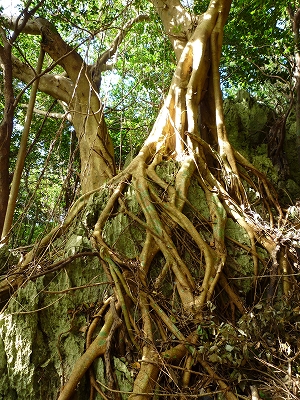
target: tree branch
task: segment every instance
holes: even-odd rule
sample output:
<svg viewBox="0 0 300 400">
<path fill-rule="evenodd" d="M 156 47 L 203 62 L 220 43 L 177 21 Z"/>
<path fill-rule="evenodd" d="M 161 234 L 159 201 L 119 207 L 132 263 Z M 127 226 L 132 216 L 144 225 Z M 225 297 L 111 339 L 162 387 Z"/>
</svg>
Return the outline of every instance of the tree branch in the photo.
<svg viewBox="0 0 300 400">
<path fill-rule="evenodd" d="M 125 25 L 116 36 L 109 49 L 105 51 L 102 55 L 99 56 L 96 63 L 92 69 L 92 73 L 93 81 L 98 89 L 100 86 L 101 76 L 101 72 L 107 70 L 109 66 L 106 64 L 108 60 L 112 58 L 115 54 L 119 46 L 129 30 L 130 30 L 135 23 L 149 19 L 149 15 L 141 14 L 127 22 Z"/>
<path fill-rule="evenodd" d="M 43 18 L 37 18 L 35 21 L 40 30 L 42 37 L 42 45 L 44 50 L 49 54 L 51 58 L 59 64 L 67 73 L 71 80 L 75 83 L 78 79 L 83 67 L 85 64 L 83 60 L 79 54 L 61 38 L 54 25 L 50 23 L 50 22 Z"/>
<path fill-rule="evenodd" d="M 10 44 L 14 43 L 17 38 L 21 32 L 28 33 L 24 31 L 28 28 L 32 29 L 31 25 L 32 25 L 30 18 L 34 15 L 37 10 L 44 4 L 44 0 L 40 0 L 36 6 L 29 11 L 29 7 L 31 3 L 31 1 L 28 2 L 18 17 L 10 17 L 5 14 L 1 15 L 1 20 L 4 26 L 9 29 L 13 32 L 9 40 Z M 37 32 L 33 34 L 40 34 L 40 32 Z M 5 38 L 7 41 L 6 37 Z"/>
<path fill-rule="evenodd" d="M 150 0 L 157 12 L 162 21 L 164 28 L 165 33 L 168 35 L 176 56 L 177 61 L 178 61 L 185 46 L 188 40 L 193 32 L 199 21 L 199 16 L 192 16 L 181 4 L 180 0 Z"/>
<path fill-rule="evenodd" d="M 68 103 L 70 99 L 70 95 L 74 88 L 74 86 L 70 79 L 61 75 L 56 75 L 44 73 L 40 78 L 39 83 L 39 90 L 57 99 Z M 34 71 L 30 66 L 26 64 L 21 62 L 16 56 L 12 56 L 12 60 L 13 76 L 18 79 L 27 84 L 31 83 L 37 77 Z"/>
<path fill-rule="evenodd" d="M 21 23 L 23 26 L 22 29 L 22 33 L 33 35 L 41 35 L 40 29 L 38 27 L 35 21 L 36 20 L 29 20 L 24 24 L 23 24 L 24 20 L 24 18 L 20 19 L 16 17 L 10 17 L 6 15 L 2 15 L 5 27 L 11 30 L 18 29 Z"/>
<path fill-rule="evenodd" d="M 22 25 L 22 32 L 31 35 L 41 35 L 42 39 L 42 44 L 44 51 L 48 53 L 53 60 L 62 67 L 73 82 L 73 83 L 77 82 L 79 75 L 82 71 L 82 67 L 86 65 L 81 57 L 74 48 L 73 48 L 63 40 L 53 24 L 47 20 L 41 17 L 27 21 L 25 25 L 22 19 L 18 20 L 18 18 L 9 18 L 5 17 L 5 24 L 7 28 L 12 29 L 17 26 L 21 21 Z"/>
<path fill-rule="evenodd" d="M 36 114 L 44 116 L 51 118 L 58 119 L 66 119 L 70 121 L 71 119 L 71 117 L 69 113 L 60 113 L 52 112 L 41 110 L 37 108 L 33 108 L 33 112 Z M 20 104 L 20 107 L 27 109 L 28 108 L 28 104 Z"/>
</svg>

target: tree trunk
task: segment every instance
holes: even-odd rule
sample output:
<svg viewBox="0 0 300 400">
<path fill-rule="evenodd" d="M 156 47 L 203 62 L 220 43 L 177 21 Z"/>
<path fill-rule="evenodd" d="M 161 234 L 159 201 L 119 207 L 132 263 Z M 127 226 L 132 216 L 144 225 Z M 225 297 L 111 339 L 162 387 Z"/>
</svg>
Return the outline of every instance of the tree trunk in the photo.
<svg viewBox="0 0 300 400">
<path fill-rule="evenodd" d="M 86 193 L 99 187 L 115 174 L 114 151 L 112 143 L 107 131 L 106 125 L 103 116 L 103 111 L 97 87 L 93 82 L 92 68 L 86 65 L 78 53 L 64 42 L 53 26 L 46 20 L 39 18 L 36 21 L 42 35 L 42 44 L 45 51 L 57 62 L 63 67 L 73 84 L 73 92 L 69 94 L 70 101 L 69 108 L 73 123 L 79 143 L 81 162 L 81 181 L 82 193 Z"/>
<path fill-rule="evenodd" d="M 101 186 L 115 175 L 114 148 L 110 137 L 109 136 L 103 114 L 103 110 L 98 93 L 92 93 L 86 98 L 86 91 L 82 90 L 81 85 L 77 87 L 73 101 L 74 107 L 72 113 L 72 122 L 76 132 L 79 143 L 79 147 L 81 163 L 81 184 L 82 194 L 96 189 Z"/>
<path fill-rule="evenodd" d="M 4 75 L 4 93 L 5 103 L 3 115 L 3 118 L 0 125 L 0 233 L 2 233 L 6 212 L 9 194 L 9 187 L 10 183 L 9 174 L 9 162 L 10 144 L 13 127 L 14 105 L 14 96 L 12 82 L 13 77 L 12 74 L 11 49 L 11 45 L 8 41 L 0 51 L 2 51 L 0 55 L 4 65 L 3 71 Z"/>
<path fill-rule="evenodd" d="M 225 129 L 219 71 L 223 30 L 231 4 L 231 0 L 212 0 L 205 14 L 195 19 L 191 30 L 191 18 L 178 1 L 153 1 L 173 44 L 178 62 L 167 97 L 151 133 L 138 155 L 127 168 L 96 191 L 97 185 L 114 174 L 113 162 L 101 112 L 101 107 L 89 69 L 75 52 L 60 41 L 58 34 L 39 21 L 45 50 L 65 69 L 74 86 L 69 102 L 74 125 L 81 145 L 82 179 L 85 194 L 74 204 L 63 223 L 46 235 L 0 283 L 0 293 L 3 299 L 15 289 L 0 326 L 0 347 L 7 356 L 2 380 L 6 397 L 24 392 L 31 395 L 46 375 L 52 395 L 59 386 L 58 400 L 87 397 L 89 387 L 90 399 L 126 396 L 133 400 L 145 400 L 158 397 L 182 398 L 197 397 L 215 391 L 227 399 L 234 400 L 255 392 L 255 383 L 262 380 L 259 368 L 268 366 L 267 374 L 274 383 L 281 370 L 285 381 L 296 379 L 291 369 L 287 379 L 286 368 L 292 357 L 282 366 L 282 356 L 273 370 L 269 355 L 278 358 L 276 344 L 292 340 L 291 348 L 297 348 L 298 339 L 291 333 L 296 326 L 293 321 L 296 316 L 296 285 L 292 266 L 295 255 L 290 253 L 283 231 L 289 224 L 287 220 L 281 225 L 282 212 L 272 187 L 263 174 L 230 146 Z M 233 255 L 240 252 L 247 257 L 248 290 L 243 292 L 240 281 L 241 265 L 235 262 Z M 257 211 L 248 199 L 245 187 L 261 196 L 255 204 L 265 219 L 260 219 Z M 279 335 L 286 330 L 283 321 L 288 316 L 289 339 Z M 12 365 L 20 358 L 25 368 L 19 370 Z M 105 172 L 98 170 L 101 158 L 106 167 Z M 232 224 L 236 233 L 235 237 L 229 236 Z M 249 292 L 255 302 L 246 303 Z M 39 391 L 44 395 L 48 390 L 43 386 Z M 12 326 L 17 335 L 11 340 Z M 274 227 L 274 214 L 280 228 Z M 32 342 L 42 344 L 38 351 Z M 284 299 L 291 303 L 289 308 L 285 307 Z M 286 394 L 287 384 L 281 391 Z"/>
</svg>

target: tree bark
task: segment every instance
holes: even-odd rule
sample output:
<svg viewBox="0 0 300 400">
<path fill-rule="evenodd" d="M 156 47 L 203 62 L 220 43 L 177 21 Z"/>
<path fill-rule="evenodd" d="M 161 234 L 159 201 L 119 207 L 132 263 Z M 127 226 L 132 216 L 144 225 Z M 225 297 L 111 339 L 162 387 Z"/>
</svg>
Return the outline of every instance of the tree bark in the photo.
<svg viewBox="0 0 300 400">
<path fill-rule="evenodd" d="M 65 71 L 67 76 L 53 75 L 43 73 L 40 80 L 39 89 L 48 94 L 67 103 L 78 140 L 81 160 L 81 186 L 83 194 L 95 189 L 114 176 L 115 172 L 114 153 L 113 145 L 108 133 L 103 116 L 103 109 L 99 95 L 98 88 L 93 79 L 93 66 L 87 65 L 76 51 L 64 41 L 50 22 L 42 18 L 38 18 L 25 24 L 23 32 L 30 34 L 42 36 L 42 44 L 44 51 L 48 53 L 55 63 L 60 65 Z M 30 85 L 34 76 L 31 67 L 22 63 L 14 56 L 13 61 L 13 75 Z M 16 21 L 7 21 L 8 25 L 13 29 Z"/>
<path fill-rule="evenodd" d="M 0 126 L 0 232 L 2 233 L 8 201 L 9 195 L 9 187 L 10 183 L 9 174 L 9 158 L 11 137 L 13 128 L 14 104 L 14 95 L 12 81 L 13 77 L 12 73 L 11 50 L 11 44 L 7 41 L 2 48 L 0 46 L 0 57 L 3 65 L 4 85 L 4 94 L 5 102 L 3 116 Z"/>
<path fill-rule="evenodd" d="M 288 10 L 292 24 L 292 29 L 294 37 L 294 44 L 295 48 L 294 57 L 295 66 L 294 67 L 294 71 L 296 102 L 296 145 L 298 157 L 298 162 L 300 166 L 300 37 L 299 33 L 300 23 L 300 7 L 294 10 L 291 5 L 288 5 Z"/>
<path fill-rule="evenodd" d="M 46 20 L 39 18 L 36 21 L 41 33 L 43 49 L 50 55 L 53 60 L 63 67 L 74 86 L 74 91 L 70 95 L 70 101 L 69 106 L 70 112 L 79 143 L 81 163 L 81 181 L 82 193 L 86 193 L 99 187 L 106 181 L 113 177 L 115 173 L 114 151 L 112 142 L 108 134 L 106 125 L 103 116 L 103 108 L 99 96 L 98 89 L 93 83 L 92 68 L 84 63 L 80 55 L 63 40 L 53 26 Z"/>
</svg>

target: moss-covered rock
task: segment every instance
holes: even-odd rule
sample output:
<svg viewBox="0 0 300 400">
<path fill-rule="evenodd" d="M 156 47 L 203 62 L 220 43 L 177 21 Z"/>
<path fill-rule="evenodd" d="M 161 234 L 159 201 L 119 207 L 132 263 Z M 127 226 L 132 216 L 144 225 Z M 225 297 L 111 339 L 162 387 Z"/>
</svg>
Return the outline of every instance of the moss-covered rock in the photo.
<svg viewBox="0 0 300 400">
<path fill-rule="evenodd" d="M 262 103 L 258 102 L 245 91 L 242 90 L 237 93 L 236 99 L 225 99 L 224 104 L 225 122 L 229 139 L 234 148 L 243 154 L 256 168 L 265 173 L 272 182 L 280 191 L 281 200 L 286 203 L 293 201 L 300 196 L 300 170 L 299 166 L 296 142 L 296 126 L 295 117 L 292 112 L 286 123 L 284 149 L 288 165 L 289 173 L 288 179 L 283 180 L 278 172 L 278 167 L 273 165 L 272 161 L 268 156 L 268 133 L 274 121 L 274 117 L 275 113 L 268 107 Z"/>
<path fill-rule="evenodd" d="M 36 282 L 28 282 L 9 302 L 7 309 L 0 316 L 0 381 L 0 399 L 17 400 L 57 399 L 59 389 L 73 368 L 75 361 L 83 354 L 85 347 L 85 334 L 89 321 L 90 315 L 96 312 L 98 306 L 106 295 L 110 294 L 110 288 L 106 283 L 107 279 L 103 272 L 97 257 L 90 257 L 86 260 L 76 259 L 63 270 L 38 278 Z M 81 399 L 86 398 L 85 379 L 77 387 L 77 396 Z M 45 381 L 41 386 L 40 381 Z M 76 249 L 80 252 L 82 248 Z"/>
<path fill-rule="evenodd" d="M 2 369 L 3 373 L 1 377 L 0 395 L 4 398 L 10 398 L 8 396 L 22 400 L 35 398 L 37 388 L 34 376 L 35 372 L 35 367 L 32 363 L 32 354 L 34 350 L 37 331 L 38 315 L 36 310 L 38 303 L 38 296 L 36 286 L 33 282 L 29 282 L 25 287 L 20 289 L 17 293 L 11 300 L 8 305 L 6 312 L 0 315 L 0 332 L 1 342 L 0 349 L 5 353 L 0 355 L 2 362 L 6 359 L 6 367 Z"/>
<path fill-rule="evenodd" d="M 226 99 L 224 102 L 224 108 L 226 127 L 229 137 L 229 139 L 233 146 L 247 157 L 249 158 L 256 147 L 264 142 L 269 128 L 268 124 L 272 114 L 270 109 L 266 106 L 257 102 L 245 91 L 241 90 L 238 93 L 235 99 Z"/>
<path fill-rule="evenodd" d="M 105 225 L 103 232 L 103 237 L 106 243 L 110 246 L 118 251 L 122 255 L 126 257 L 131 259 L 136 257 L 139 255 L 140 249 L 144 241 L 145 237 L 145 232 L 136 224 L 131 221 L 126 214 L 120 212 L 113 218 L 108 221 Z"/>
</svg>

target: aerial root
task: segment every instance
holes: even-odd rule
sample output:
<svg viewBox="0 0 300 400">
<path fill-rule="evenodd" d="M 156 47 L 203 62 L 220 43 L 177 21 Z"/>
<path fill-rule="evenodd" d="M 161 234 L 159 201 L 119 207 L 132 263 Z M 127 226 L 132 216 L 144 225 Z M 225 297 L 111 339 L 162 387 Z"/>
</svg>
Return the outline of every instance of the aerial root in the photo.
<svg viewBox="0 0 300 400">
<path fill-rule="evenodd" d="M 98 335 L 97 336 L 83 354 L 76 362 L 67 382 L 63 388 L 58 399 L 59 400 L 69 400 L 72 396 L 75 390 L 77 385 L 88 370 L 92 364 L 94 360 L 105 353 L 108 338 L 115 319 L 115 313 L 111 306 L 109 310 L 106 314 L 105 318 L 105 322 Z"/>
<path fill-rule="evenodd" d="M 112 276 L 114 284 L 115 295 L 118 300 L 119 304 L 120 304 L 128 334 L 133 345 L 139 350 L 139 347 L 135 340 L 132 329 L 131 321 L 130 320 L 128 308 L 124 298 L 122 288 L 131 300 L 135 300 L 132 295 L 128 286 L 123 276 L 118 269 L 117 265 L 114 262 L 106 253 L 104 248 L 101 248 L 100 253 L 101 257 L 109 264 L 111 276 Z M 140 332 L 136 332 L 137 334 Z"/>
<path fill-rule="evenodd" d="M 147 286 L 147 274 L 150 263 L 147 258 L 153 259 L 158 250 L 162 251 L 166 261 L 156 281 L 156 289 L 160 286 L 168 272 L 172 270 L 178 282 L 177 286 L 181 292 L 182 303 L 189 307 L 196 304 L 192 291 L 195 286 L 194 281 L 178 253 L 170 237 L 169 232 L 165 231 L 162 219 L 168 217 L 169 226 L 180 226 L 189 233 L 205 257 L 206 271 L 203 286 L 200 305 L 200 310 L 204 306 L 210 292 L 213 292 L 222 270 L 215 270 L 215 262 L 219 257 L 211 247 L 207 245 L 188 218 L 175 206 L 177 197 L 172 186 L 167 187 L 162 180 L 156 176 L 154 170 L 147 174 L 145 168 L 141 169 L 137 168 L 132 176 L 132 180 L 141 209 L 141 214 L 145 216 L 146 222 L 126 209 L 120 192 L 115 191 L 114 201 L 110 203 L 99 217 L 94 234 L 94 238 L 99 239 L 98 246 L 102 245 L 101 231 L 107 216 L 117 200 L 129 217 L 144 227 L 147 233 L 145 244 L 141 253 L 145 255 L 141 264 L 139 276 L 142 285 Z M 159 369 L 154 361 L 158 359 L 158 352 L 154 343 L 151 318 L 159 328 L 160 332 L 164 332 L 165 328 L 185 344 L 176 346 L 163 354 L 164 358 L 170 356 L 179 360 L 188 353 L 185 370 L 189 371 L 195 361 L 195 349 L 193 345 L 197 342 L 197 335 L 192 335 L 187 342 L 185 337 L 153 298 L 145 292 L 140 291 L 138 300 L 132 292 L 117 265 L 113 260 L 112 253 L 106 246 L 100 248 L 101 257 L 109 267 L 110 274 L 114 283 L 115 294 L 123 314 L 127 331 L 137 349 L 139 349 L 132 334 L 135 330 L 135 336 L 142 338 L 142 361 L 141 368 L 135 380 L 133 391 L 129 398 L 136 400 L 150 398 L 158 375 Z M 137 331 L 138 327 L 132 327 L 124 295 L 139 307 L 143 323 L 142 331 Z M 168 191 L 168 195 L 173 201 L 162 201 L 152 185 L 146 180 L 147 175 L 164 189 Z M 185 186 L 181 184 L 182 197 L 179 203 L 181 209 L 185 202 L 186 190 Z M 228 290 L 240 310 L 245 311 L 238 298 Z M 190 371 L 182 375 L 184 384 L 188 386 L 190 378 Z M 221 249 L 222 237 L 219 229 L 215 234 Z M 149 318 L 149 306 L 154 310 L 157 316 Z M 224 286 L 228 285 L 225 276 L 219 280 Z M 228 397 L 228 387 L 224 384 Z M 153 361 L 147 364 L 147 359 Z M 225 223 L 220 220 L 221 226 Z M 213 283 L 210 282 L 213 276 Z M 161 337 L 168 337 L 162 334 Z M 218 381 L 222 381 L 217 376 Z"/>
<path fill-rule="evenodd" d="M 105 302 L 88 329 L 86 351 L 76 363 L 67 383 L 62 389 L 59 400 L 67 400 L 71 397 L 78 383 L 97 357 L 103 357 L 108 378 L 107 385 L 99 386 L 91 368 L 89 374 L 91 389 L 90 400 L 96 391 L 105 399 L 110 391 L 117 394 L 110 357 L 112 340 L 120 333 L 121 320 L 134 355 L 140 360 L 140 368 L 135 378 L 130 400 L 144 400 L 152 398 L 160 375 L 163 365 L 181 365 L 182 371 L 180 378 L 183 388 L 190 388 L 195 367 L 205 371 L 224 393 L 227 400 L 237 400 L 226 382 L 198 351 L 199 337 L 196 328 L 204 323 L 208 303 L 213 301 L 217 290 L 226 292 L 225 297 L 232 307 L 232 321 L 236 310 L 238 316 L 246 313 L 246 306 L 227 279 L 225 266 L 227 259 L 225 229 L 227 217 L 231 217 L 245 229 L 250 241 L 250 250 L 254 266 L 254 284 L 259 279 L 257 241 L 278 261 L 277 269 L 283 276 L 283 292 L 287 296 L 291 289 L 290 268 L 287 254 L 282 250 L 275 254 L 272 238 L 263 232 L 247 214 L 247 209 L 230 197 L 224 185 L 208 169 L 202 156 L 188 157 L 183 161 L 172 185 L 158 176 L 155 169 L 162 157 L 158 155 L 146 159 L 141 155 L 134 160 L 131 168 L 110 186 L 111 194 L 95 225 L 91 240 L 94 248 L 99 254 L 100 262 L 110 282 L 110 299 Z M 145 232 L 145 238 L 138 257 L 132 264 L 103 240 L 103 227 L 116 209 L 125 214 Z M 203 235 L 183 210 L 185 205 L 191 206 L 187 200 L 190 181 L 197 168 L 197 180 L 204 191 L 210 215 L 209 233 Z M 87 204 L 88 196 L 84 196 L 75 206 L 63 224 L 51 232 L 40 244 L 44 249 L 56 237 L 64 233 L 79 211 Z M 189 268 L 176 241 L 178 231 L 187 235 L 193 246 L 192 251 L 198 263 L 195 268 L 196 272 Z M 135 214 L 127 206 L 124 191 L 131 184 L 141 211 Z M 172 283 L 174 303 L 163 295 L 164 285 Z M 239 156 L 236 161 L 246 170 L 250 170 L 260 179 L 259 173 Z M 276 201 L 266 183 L 262 179 L 267 195 L 267 203 L 276 206 Z M 157 273 L 150 269 L 157 253 L 162 256 Z M 27 258 L 20 268 L 25 268 L 41 249 L 36 248 Z M 220 162 L 213 149 L 200 139 L 196 140 Z M 93 339 L 96 326 L 103 320 L 103 324 L 98 335 Z M 159 351 L 160 342 L 165 343 Z M 185 242 L 183 249 L 189 247 Z M 131 312 L 134 307 L 134 317 Z"/>
<path fill-rule="evenodd" d="M 112 311 L 113 317 L 113 322 L 108 335 L 106 339 L 106 346 L 104 354 L 104 359 L 106 375 L 106 379 L 107 384 L 110 389 L 114 389 L 116 381 L 115 374 L 115 373 L 111 365 L 111 356 L 112 344 L 113 338 L 116 333 L 116 330 L 122 325 L 122 321 L 120 317 L 118 315 L 116 311 L 114 301 L 116 301 L 112 298 L 111 300 L 110 307 Z M 120 396 L 118 396 L 118 400 L 120 399 Z"/>
</svg>

